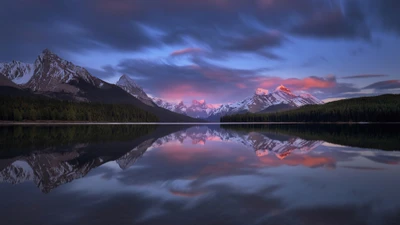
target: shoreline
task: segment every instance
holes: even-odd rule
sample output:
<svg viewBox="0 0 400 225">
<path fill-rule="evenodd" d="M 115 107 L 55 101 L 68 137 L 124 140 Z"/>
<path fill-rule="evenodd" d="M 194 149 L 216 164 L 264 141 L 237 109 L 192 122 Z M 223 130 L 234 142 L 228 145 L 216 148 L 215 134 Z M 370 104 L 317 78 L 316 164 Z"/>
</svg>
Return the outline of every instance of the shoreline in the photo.
<svg viewBox="0 0 400 225">
<path fill-rule="evenodd" d="M 4 121 L 0 121 L 0 126 L 15 125 L 266 125 L 281 124 L 285 125 L 296 124 L 400 124 L 400 122 L 92 122 L 78 121 L 74 122 L 64 121 L 30 121 L 22 122 Z"/>
</svg>

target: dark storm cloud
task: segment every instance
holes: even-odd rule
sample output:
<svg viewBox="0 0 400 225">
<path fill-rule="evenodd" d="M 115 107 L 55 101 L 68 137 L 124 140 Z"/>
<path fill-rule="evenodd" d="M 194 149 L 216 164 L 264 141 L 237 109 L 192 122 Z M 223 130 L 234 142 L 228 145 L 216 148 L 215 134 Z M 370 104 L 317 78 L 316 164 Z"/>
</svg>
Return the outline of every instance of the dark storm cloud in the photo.
<svg viewBox="0 0 400 225">
<path fill-rule="evenodd" d="M 25 0 L 21 0 L 11 1 L 7 0 L 2 6 L 0 10 L 0 14 L 3 18 L 0 23 L 0 29 L 8 35 L 2 35 L 0 60 L 14 59 L 23 60 L 28 57 L 31 59 L 41 52 L 45 48 L 49 48 L 56 52 L 63 51 L 74 51 L 78 52 L 90 49 L 108 48 L 123 51 L 136 50 L 146 47 L 158 45 L 153 37 L 147 34 L 141 25 L 136 22 L 119 15 L 106 15 L 93 9 L 89 1 L 69 1 L 68 3 L 60 1 L 36 0 L 29 1 Z"/>
<path fill-rule="evenodd" d="M 389 75 L 381 74 L 362 74 L 360 75 L 356 75 L 341 77 L 343 79 L 359 79 L 370 78 L 374 78 L 385 77 Z"/>
<path fill-rule="evenodd" d="M 205 61 L 199 57 L 192 57 L 192 64 L 188 66 L 180 66 L 164 61 L 141 60 L 131 59 L 124 60 L 120 62 L 116 69 L 117 73 L 130 75 L 139 85 L 147 88 L 146 91 L 155 96 L 168 99 L 185 99 L 190 101 L 194 99 L 203 99 L 216 103 L 232 101 L 232 96 L 235 96 L 235 100 L 241 100 L 254 94 L 255 89 L 260 87 L 273 91 L 279 84 L 283 84 L 293 91 L 306 91 L 311 93 L 320 98 L 325 98 L 348 92 L 356 92 L 360 91 L 351 84 L 337 82 L 335 76 L 318 77 L 314 76 L 303 78 L 287 78 L 285 79 L 267 74 L 275 72 L 269 68 L 262 68 L 250 70 L 240 69 L 233 69 L 216 65 Z M 214 90 L 221 90 L 216 98 Z"/>
<path fill-rule="evenodd" d="M 376 18 L 375 18 L 378 22 L 381 27 L 386 30 L 395 32 L 399 34 L 400 36 L 400 15 L 399 11 L 400 5 L 400 1 L 396 0 L 383 0 L 377 1 L 373 0 L 369 0 L 369 4 L 371 13 L 373 13 Z"/>
<path fill-rule="evenodd" d="M 284 39 L 283 35 L 278 32 L 271 32 L 269 33 L 261 34 L 254 36 L 248 36 L 235 39 L 232 40 L 230 44 L 226 47 L 226 49 L 234 51 L 254 51 L 265 48 L 276 47 L 281 46 L 285 38 Z"/>
<path fill-rule="evenodd" d="M 219 94 L 219 100 L 224 101 L 230 100 L 233 94 L 242 98 L 246 97 L 255 90 L 254 84 L 247 83 L 246 78 L 257 76 L 261 72 L 269 69 L 265 68 L 250 70 L 238 69 L 233 69 L 217 66 L 206 62 L 199 58 L 192 58 L 193 64 L 188 66 L 180 66 L 164 61 L 143 60 L 129 59 L 121 61 L 116 68 L 119 73 L 129 75 L 136 80 L 138 84 L 147 88 L 150 93 L 158 97 L 170 99 L 181 99 L 185 98 L 198 99 L 212 99 L 216 90 L 225 90 Z"/>
<path fill-rule="evenodd" d="M 151 1 L 137 0 L 84 0 L 80 1 L 18 0 L 6 0 L 0 8 L 0 14 L 4 19 L 0 19 L 0 29 L 2 33 L 0 60 L 4 60 L 34 58 L 43 48 L 49 48 L 55 51 L 73 51 L 77 52 L 96 49 L 113 49 L 117 51 L 137 51 L 149 47 L 156 47 L 162 44 L 184 44 L 191 39 L 215 49 L 225 46 L 227 51 L 255 51 L 255 54 L 265 55 L 271 59 L 279 59 L 279 55 L 271 55 L 270 51 L 257 51 L 266 48 L 282 46 L 282 39 L 274 38 L 264 34 L 270 29 L 278 30 L 283 33 L 291 33 L 309 37 L 326 38 L 345 38 L 350 39 L 359 38 L 368 39 L 370 35 L 370 30 L 366 21 L 366 12 L 376 16 L 379 25 L 390 30 L 400 31 L 399 15 L 396 10 L 399 3 L 394 0 L 386 0 L 363 5 L 361 1 L 345 1 L 323 0 L 319 1 L 309 0 L 300 1 L 296 0 L 194 0 L 187 1 L 177 0 L 155 0 Z M 158 33 L 151 33 L 147 28 L 155 29 Z"/>
<path fill-rule="evenodd" d="M 291 31 L 295 34 L 306 36 L 321 38 L 346 38 L 350 39 L 357 38 L 370 39 L 371 36 L 369 28 L 366 23 L 363 13 L 359 7 L 357 1 L 347 1 L 344 7 L 337 6 L 332 9 L 324 11 L 315 11 L 310 17 L 306 19 L 301 23 L 294 26 Z"/>
</svg>

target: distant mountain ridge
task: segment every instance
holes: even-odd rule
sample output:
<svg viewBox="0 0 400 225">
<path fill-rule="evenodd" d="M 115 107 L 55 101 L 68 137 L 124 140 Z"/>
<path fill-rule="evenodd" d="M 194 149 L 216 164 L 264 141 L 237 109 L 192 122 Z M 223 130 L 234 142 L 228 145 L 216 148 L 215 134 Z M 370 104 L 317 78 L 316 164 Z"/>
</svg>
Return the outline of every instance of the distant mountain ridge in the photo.
<svg viewBox="0 0 400 225">
<path fill-rule="evenodd" d="M 323 102 L 309 93 L 305 93 L 298 95 L 293 94 L 289 89 L 282 85 L 280 85 L 271 93 L 267 90 L 262 88 L 258 88 L 253 96 L 247 98 L 242 101 L 234 103 L 221 105 L 220 107 L 215 107 L 211 105 L 207 105 L 204 100 L 198 101 L 194 100 L 190 106 L 185 105 L 183 102 L 176 104 L 165 101 L 159 98 L 153 98 L 153 101 L 159 106 L 175 112 L 198 118 L 204 118 L 208 120 L 219 120 L 220 117 L 227 115 L 237 114 L 251 112 L 249 113 L 263 112 L 261 111 L 272 112 L 293 109 L 301 106 L 308 105 L 323 104 Z"/>
<path fill-rule="evenodd" d="M 203 118 L 205 119 L 213 115 L 213 114 L 216 109 L 213 105 L 211 105 L 207 104 L 205 100 L 193 100 L 191 105 L 187 106 L 181 100 L 178 104 L 172 103 L 171 103 L 162 99 L 153 97 L 153 101 L 160 107 L 162 107 L 174 112 L 182 114 L 187 115 L 194 118 Z"/>
<path fill-rule="evenodd" d="M 386 94 L 378 96 L 353 98 L 335 101 L 327 103 L 323 105 L 308 105 L 292 110 L 285 110 L 274 113 L 267 113 L 245 114 L 227 115 L 221 118 L 221 122 L 240 122 L 244 121 L 249 122 L 311 122 L 315 123 L 328 122 L 352 123 L 357 122 L 383 122 L 387 123 L 396 122 L 400 122 L 400 94 Z"/>
</svg>

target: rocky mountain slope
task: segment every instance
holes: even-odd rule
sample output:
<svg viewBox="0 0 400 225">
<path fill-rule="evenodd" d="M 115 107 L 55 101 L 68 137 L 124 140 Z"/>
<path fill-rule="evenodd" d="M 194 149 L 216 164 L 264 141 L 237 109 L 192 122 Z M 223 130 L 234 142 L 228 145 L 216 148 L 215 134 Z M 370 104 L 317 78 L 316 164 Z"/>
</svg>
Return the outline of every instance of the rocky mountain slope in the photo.
<svg viewBox="0 0 400 225">
<path fill-rule="evenodd" d="M 278 87 L 271 93 L 267 89 L 259 88 L 255 91 L 254 95 L 236 103 L 222 105 L 219 107 L 207 104 L 205 100 L 193 100 L 191 105 L 186 105 L 182 102 L 175 104 L 156 97 L 150 98 L 142 88 L 132 79 L 126 75 L 122 75 L 116 85 L 108 83 L 92 75 L 84 68 L 63 59 L 46 49 L 39 55 L 34 64 L 30 64 L 13 61 L 9 63 L 0 63 L 0 75 L 3 75 L 0 81 L 0 86 L 5 86 L 17 88 L 27 88 L 33 92 L 55 98 L 66 100 L 122 104 L 132 104 L 157 115 L 161 121 L 196 121 L 190 118 L 200 118 L 218 122 L 221 116 L 242 113 L 270 112 L 291 109 L 310 104 L 322 104 L 323 102 L 310 94 L 305 93 L 300 95 L 295 95 L 288 89 L 282 85 Z M 8 82 L 4 77 L 8 78 L 13 83 Z"/>
<path fill-rule="evenodd" d="M 150 106 L 155 106 L 155 105 L 151 98 L 147 96 L 147 95 L 142 88 L 135 83 L 133 79 L 126 75 L 122 75 L 116 84 L 118 86 L 130 94 L 144 103 Z"/>
<path fill-rule="evenodd" d="M 35 64 L 24 63 L 16 61 L 13 61 L 9 63 L 0 63 L 0 74 L 4 75 L 5 76 L 14 83 L 17 84 L 22 85 L 20 84 L 25 84 L 30 80 L 34 73 L 35 68 Z"/>
<path fill-rule="evenodd" d="M 123 76 L 120 83 L 121 87 L 106 82 L 92 75 L 85 69 L 61 58 L 47 49 L 39 55 L 34 64 L 27 64 L 16 62 L 6 63 L 0 64 L 0 73 L 5 77 L 12 81 L 17 81 L 18 87 L 28 89 L 33 93 L 53 98 L 64 100 L 70 100 L 84 102 L 91 102 L 111 104 L 131 104 L 137 107 L 150 112 L 156 115 L 160 121 L 167 122 L 195 122 L 196 120 L 190 117 L 172 112 L 163 108 L 156 106 L 146 95 L 142 90 L 137 92 L 133 91 L 134 85 L 123 81 L 127 81 L 127 77 Z M 1 89 L 10 89 L 11 85 L 6 82 L 0 82 Z M 2 93 L 7 91 L 0 91 Z"/>
</svg>

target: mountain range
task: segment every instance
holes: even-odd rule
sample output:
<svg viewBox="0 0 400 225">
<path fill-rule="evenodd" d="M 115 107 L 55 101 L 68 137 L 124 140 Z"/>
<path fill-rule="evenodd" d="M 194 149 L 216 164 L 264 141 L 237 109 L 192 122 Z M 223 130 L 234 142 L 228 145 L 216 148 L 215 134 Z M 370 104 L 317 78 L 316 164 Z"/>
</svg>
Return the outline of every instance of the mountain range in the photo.
<svg viewBox="0 0 400 225">
<path fill-rule="evenodd" d="M 236 103 L 226 104 L 216 107 L 205 102 L 205 100 L 193 100 L 190 106 L 185 105 L 182 101 L 176 104 L 168 102 L 159 98 L 152 98 L 155 103 L 159 106 L 174 112 L 184 114 L 196 118 L 204 118 L 211 121 L 219 121 L 219 118 L 225 115 L 229 115 L 243 113 L 273 112 L 297 108 L 301 106 L 313 104 L 323 104 L 323 102 L 310 94 L 306 93 L 299 95 L 293 94 L 289 89 L 282 85 L 280 85 L 271 93 L 264 89 L 259 88 L 255 91 L 254 95 Z"/>
<path fill-rule="evenodd" d="M 178 103 L 172 103 L 160 98 L 154 97 L 149 97 L 145 91 L 131 78 L 127 75 L 122 75 L 116 84 L 111 84 L 100 79 L 92 75 L 85 69 L 61 58 L 47 49 L 45 49 L 37 58 L 33 64 L 24 63 L 15 61 L 8 63 L 0 63 L 0 86 L 2 86 L 0 93 L 6 93 L 23 95 L 34 94 L 64 100 L 70 100 L 84 102 L 93 102 L 123 104 L 132 104 L 138 107 L 154 114 L 163 122 L 191 122 L 198 121 L 192 118 L 203 119 L 211 121 L 218 121 L 221 116 L 243 113 L 272 112 L 291 109 L 310 104 L 323 104 L 323 102 L 310 94 L 305 93 L 300 95 L 295 95 L 288 89 L 282 85 L 278 87 L 271 93 L 267 90 L 259 88 L 255 91 L 254 95 L 236 103 L 226 104 L 217 107 L 211 104 L 207 104 L 205 100 L 193 100 L 191 105 L 185 105 L 182 101 Z"/>
<path fill-rule="evenodd" d="M 45 97 L 72 101 L 101 103 L 110 104 L 130 104 L 144 110 L 152 113 L 158 117 L 161 122 L 198 122 L 198 120 L 192 118 L 184 115 L 175 113 L 160 107 L 152 103 L 140 98 L 142 95 L 128 89 L 135 89 L 135 87 L 124 84 L 126 76 L 122 76 L 118 85 L 108 83 L 92 75 L 85 69 L 63 59 L 46 49 L 37 58 L 34 64 L 27 64 L 14 61 L 10 63 L 4 63 L 0 64 L 0 93 L 3 95 L 27 95 Z"/>
</svg>

